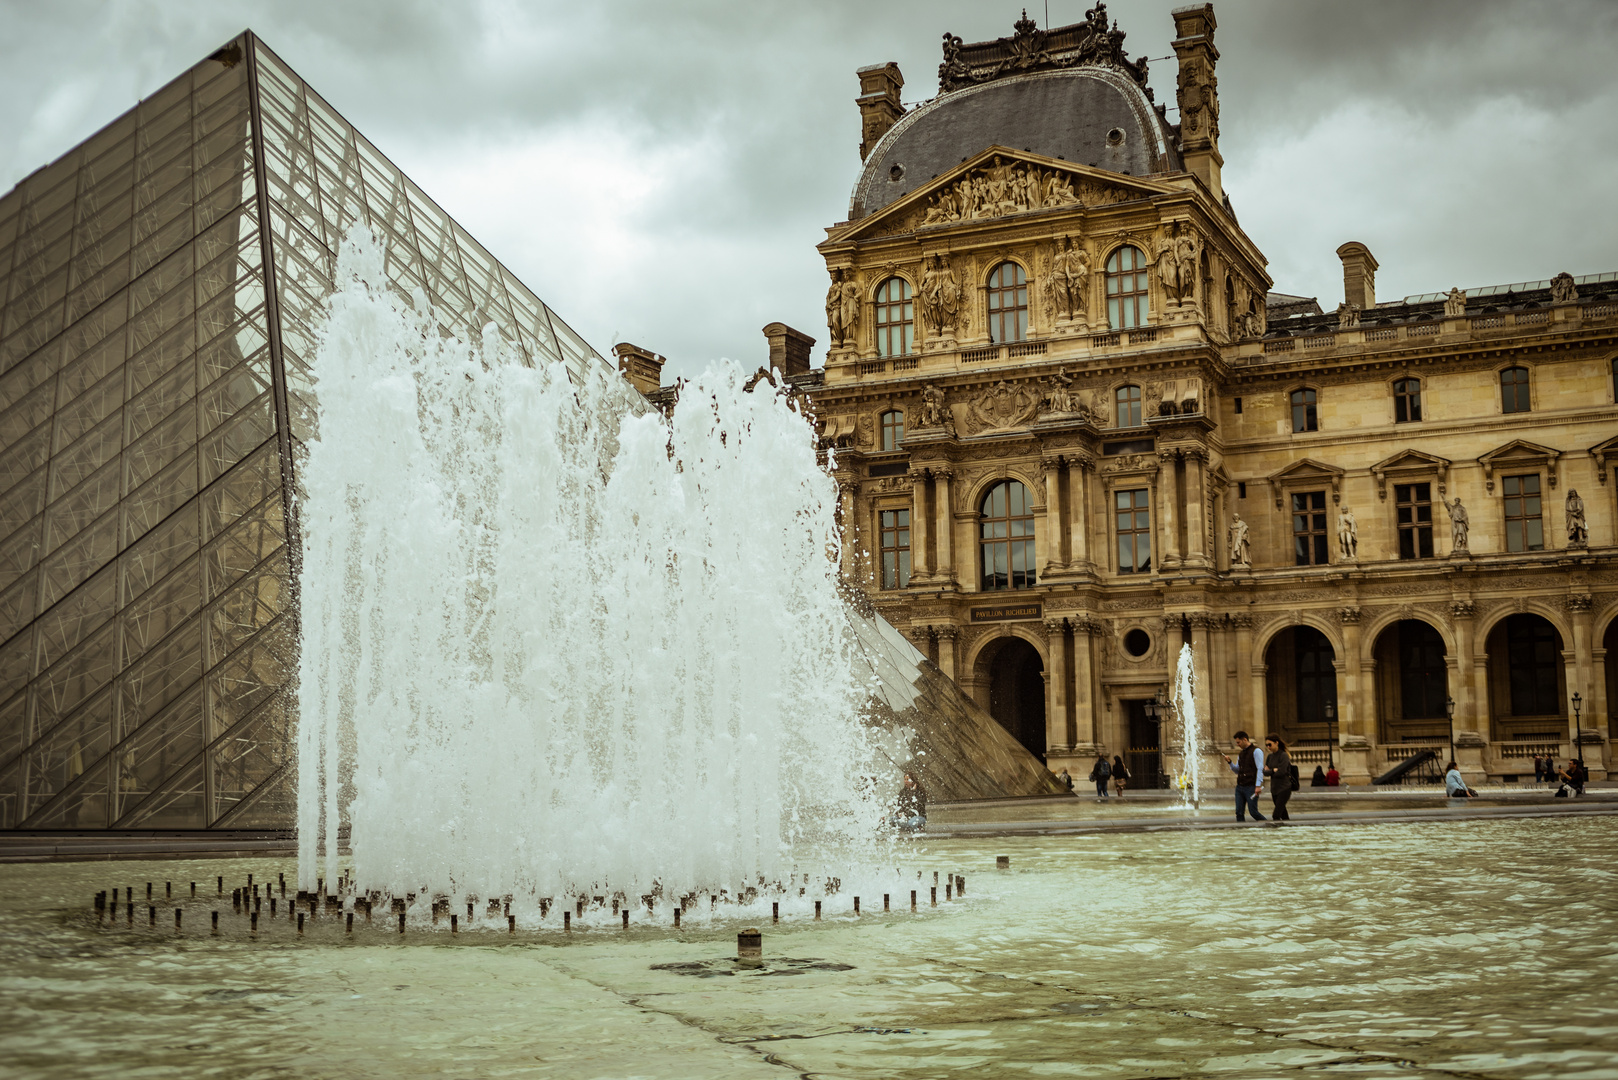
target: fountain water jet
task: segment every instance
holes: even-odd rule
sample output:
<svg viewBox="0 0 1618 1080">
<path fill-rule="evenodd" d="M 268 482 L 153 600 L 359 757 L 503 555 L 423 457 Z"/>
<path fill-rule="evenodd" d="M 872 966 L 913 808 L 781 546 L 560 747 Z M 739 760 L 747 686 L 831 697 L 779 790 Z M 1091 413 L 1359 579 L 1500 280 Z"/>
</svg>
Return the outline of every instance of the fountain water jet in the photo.
<svg viewBox="0 0 1618 1080">
<path fill-rule="evenodd" d="M 836 582 L 835 482 L 816 464 L 813 431 L 769 382 L 746 394 L 739 366 L 722 361 L 686 387 L 667 421 L 605 369 L 527 368 L 489 325 L 478 342 L 443 335 L 423 294 L 407 302 L 388 282 L 379 245 L 362 233 L 346 240 L 314 361 L 320 426 L 301 471 L 304 554 L 299 575 L 303 637 L 299 677 L 299 888 L 337 878 L 338 829 L 350 829 L 354 882 L 382 892 L 538 897 L 685 893 L 779 882 L 803 867 L 864 865 L 874 856 L 880 796 L 867 778 L 884 773 L 873 731 L 861 723 L 854 640 Z"/>
<path fill-rule="evenodd" d="M 1195 697 L 1195 678 L 1192 647 L 1187 643 L 1183 644 L 1178 659 L 1173 694 L 1175 710 L 1180 722 L 1181 748 L 1181 771 L 1178 784 L 1182 794 L 1182 806 L 1188 809 L 1200 808 L 1201 760 L 1203 751 L 1202 724 Z"/>
</svg>

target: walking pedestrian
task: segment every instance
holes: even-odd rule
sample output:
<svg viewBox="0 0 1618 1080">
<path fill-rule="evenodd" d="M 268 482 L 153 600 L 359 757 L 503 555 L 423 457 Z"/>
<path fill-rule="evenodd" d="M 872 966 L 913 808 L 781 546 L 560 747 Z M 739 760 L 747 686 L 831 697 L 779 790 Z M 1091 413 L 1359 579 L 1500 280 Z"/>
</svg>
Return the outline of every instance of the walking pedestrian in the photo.
<svg viewBox="0 0 1618 1080">
<path fill-rule="evenodd" d="M 1536 754 L 1533 758 L 1534 778 L 1536 783 L 1544 781 L 1544 762 L 1542 756 Z"/>
<path fill-rule="evenodd" d="M 1097 795 L 1100 800 L 1108 797 L 1108 782 L 1110 778 L 1111 768 L 1104 754 L 1098 754 L 1096 761 L 1089 775 L 1088 779 L 1095 784 Z"/>
<path fill-rule="evenodd" d="M 1263 751 L 1253 743 L 1244 729 L 1234 733 L 1233 739 L 1239 751 L 1238 757 L 1234 762 L 1229 755 L 1221 753 L 1221 757 L 1236 775 L 1235 800 L 1236 821 L 1245 821 L 1247 812 L 1251 812 L 1254 822 L 1266 821 L 1259 809 L 1258 796 L 1262 793 L 1264 756 Z"/>
<path fill-rule="evenodd" d="M 1264 773 L 1270 777 L 1272 801 L 1272 820 L 1279 822 L 1290 820 L 1287 804 L 1296 785 L 1295 768 L 1292 763 L 1284 741 L 1277 736 L 1272 735 L 1265 738 Z"/>
<path fill-rule="evenodd" d="M 1124 796 L 1126 785 L 1131 776 L 1121 757 L 1115 754 L 1111 768 L 1111 773 L 1117 795 L 1120 799 Z"/>
</svg>

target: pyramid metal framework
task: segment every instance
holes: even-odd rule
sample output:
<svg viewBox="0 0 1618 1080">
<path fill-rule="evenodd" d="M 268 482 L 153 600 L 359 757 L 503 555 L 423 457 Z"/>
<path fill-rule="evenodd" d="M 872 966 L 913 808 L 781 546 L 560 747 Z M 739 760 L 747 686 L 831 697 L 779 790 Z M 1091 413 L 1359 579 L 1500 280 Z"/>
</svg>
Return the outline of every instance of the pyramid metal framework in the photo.
<svg viewBox="0 0 1618 1080">
<path fill-rule="evenodd" d="M 332 289 L 336 245 L 351 222 L 366 221 L 386 246 L 389 276 L 407 294 L 423 289 L 447 331 L 466 333 L 493 322 L 528 363 L 565 362 L 577 377 L 603 359 L 248 31 L 0 199 L 0 829 L 137 829 L 286 828 L 293 824 L 289 681 L 295 670 L 296 606 L 290 553 L 298 550 L 294 493 L 302 445 L 314 429 L 309 366 L 321 301 Z"/>
</svg>

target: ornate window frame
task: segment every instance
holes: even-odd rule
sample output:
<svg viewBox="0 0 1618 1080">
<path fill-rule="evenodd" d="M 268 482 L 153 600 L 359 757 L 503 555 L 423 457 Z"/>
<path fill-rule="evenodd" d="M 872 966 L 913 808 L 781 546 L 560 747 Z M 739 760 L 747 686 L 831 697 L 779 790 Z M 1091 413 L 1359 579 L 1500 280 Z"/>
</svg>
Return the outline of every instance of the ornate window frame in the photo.
<svg viewBox="0 0 1618 1080">
<path fill-rule="evenodd" d="M 1486 491 L 1491 495 L 1495 494 L 1495 473 L 1520 474 L 1539 470 L 1545 483 L 1544 493 L 1554 492 L 1558 486 L 1559 461 L 1564 452 L 1517 438 L 1478 457 L 1477 461 L 1483 471 Z"/>
<path fill-rule="evenodd" d="M 1149 578 L 1161 572 L 1161 558 L 1164 551 L 1159 497 L 1160 463 L 1155 453 L 1124 455 L 1110 459 L 1098 469 L 1106 514 L 1105 534 L 1107 551 L 1105 564 L 1110 574 L 1116 576 L 1121 574 L 1117 553 L 1116 511 L 1113 496 L 1116 490 L 1146 488 L 1151 519 L 1151 539 L 1153 547 L 1153 571 L 1147 575 L 1129 574 L 1132 579 Z"/>
<path fill-rule="evenodd" d="M 1164 301 L 1153 302 L 1154 287 L 1151 261 L 1140 244 L 1128 238 L 1122 238 L 1114 243 L 1102 253 L 1099 264 L 1102 281 L 1102 318 L 1110 332 L 1142 329 L 1151 326 L 1153 313 Z M 1110 279 L 1126 275 L 1145 274 L 1147 279 L 1145 292 L 1133 291 L 1123 295 L 1144 297 L 1144 310 L 1134 324 L 1129 326 L 1115 326 L 1111 317 L 1110 305 L 1114 295 L 1107 290 Z M 1139 259 L 1136 268 L 1129 271 L 1111 271 L 1107 269 L 1114 257 L 1126 248 L 1134 249 Z"/>
<path fill-rule="evenodd" d="M 1031 269 L 1031 260 L 1013 254 L 993 255 L 982 277 L 983 321 L 985 336 L 991 345 L 1015 345 L 1032 339 L 1034 327 L 1033 317 L 1035 310 L 1035 277 Z M 997 288 L 990 283 L 999 268 L 1008 264 L 1016 266 L 1022 271 L 1023 283 L 1020 287 L 1025 293 L 1024 313 L 1025 329 L 1022 337 L 1015 340 L 996 340 L 992 328 L 997 312 L 990 309 L 989 298 L 992 292 L 1004 291 L 1004 287 Z"/>
<path fill-rule="evenodd" d="M 900 359 L 917 354 L 922 339 L 917 322 L 919 307 L 916 285 L 907 273 L 887 269 L 870 289 L 867 301 L 870 307 L 869 332 L 874 356 L 879 359 Z M 904 325 L 903 321 L 878 325 L 877 314 L 881 308 L 893 306 L 898 303 L 910 309 L 909 328 L 909 349 L 904 352 L 883 353 L 880 334 L 882 330 Z M 908 294 L 903 301 L 882 301 L 879 297 L 880 292 L 887 283 L 895 280 L 903 282 Z"/>
<path fill-rule="evenodd" d="M 1493 369 L 1495 397 L 1499 417 L 1530 415 L 1540 410 L 1537 399 L 1538 380 L 1533 365 L 1525 360 L 1515 358 L 1507 362 L 1500 363 Z M 1521 368 L 1527 375 L 1528 405 L 1527 410 L 1506 411 L 1504 405 L 1504 389 L 1502 378 L 1505 371 Z"/>
</svg>

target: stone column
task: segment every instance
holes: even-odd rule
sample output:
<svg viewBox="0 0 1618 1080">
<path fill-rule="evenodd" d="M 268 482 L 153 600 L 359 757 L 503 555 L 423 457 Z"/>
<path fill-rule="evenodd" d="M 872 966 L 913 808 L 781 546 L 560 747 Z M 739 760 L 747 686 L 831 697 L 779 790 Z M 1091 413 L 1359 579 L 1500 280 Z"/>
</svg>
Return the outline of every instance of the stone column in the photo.
<svg viewBox="0 0 1618 1080">
<path fill-rule="evenodd" d="M 1200 447 L 1191 447 L 1183 452 L 1186 471 L 1185 511 L 1186 517 L 1186 541 L 1185 564 L 1192 566 L 1210 566 L 1211 562 L 1206 553 L 1206 528 L 1205 513 L 1204 464 L 1208 453 Z"/>
<path fill-rule="evenodd" d="M 912 468 L 908 474 L 912 484 L 911 545 L 913 579 L 930 577 L 932 570 L 926 502 L 927 484 L 927 471 L 921 468 Z"/>
<path fill-rule="evenodd" d="M 1062 550 L 1063 519 L 1060 494 L 1060 478 L 1061 458 L 1054 456 L 1046 456 L 1040 461 L 1044 477 L 1045 499 L 1044 546 L 1045 558 L 1041 574 L 1042 578 L 1063 565 Z"/>
<path fill-rule="evenodd" d="M 1337 739 L 1341 749 L 1339 769 L 1343 784 L 1367 784 L 1370 779 L 1370 757 L 1374 741 L 1365 700 L 1365 683 L 1362 677 L 1361 610 L 1357 607 L 1345 607 L 1338 612 L 1343 634 L 1343 655 L 1336 664 L 1338 688 L 1337 717 Z"/>
<path fill-rule="evenodd" d="M 839 493 L 836 508 L 838 531 L 841 539 L 840 568 L 843 577 L 851 581 L 858 580 L 858 552 L 865 539 L 858 528 L 856 519 L 857 507 L 856 498 L 859 486 L 858 482 L 851 473 L 838 472 L 834 475 Z"/>
<path fill-rule="evenodd" d="M 1450 689 L 1450 695 L 1455 702 L 1454 722 L 1457 730 L 1477 731 L 1481 736 L 1484 711 L 1481 707 L 1481 688 L 1474 683 L 1475 643 L 1474 602 L 1457 600 L 1451 603 L 1452 624 L 1456 638 L 1455 683 Z"/>
<path fill-rule="evenodd" d="M 1066 632 L 1066 619 L 1054 618 L 1043 621 L 1047 636 L 1047 750 L 1048 754 L 1060 753 L 1070 748 L 1067 739 L 1067 677 L 1065 652 Z"/>
<path fill-rule="evenodd" d="M 1581 695 L 1581 718 L 1576 726 L 1578 732 L 1570 732 L 1570 738 L 1577 738 L 1582 731 L 1584 742 L 1576 746 L 1590 772 L 1592 780 L 1605 777 L 1605 740 L 1600 737 L 1598 724 L 1603 712 L 1597 710 L 1598 692 L 1604 697 L 1605 672 L 1595 666 L 1593 651 L 1593 597 L 1589 594 L 1575 594 L 1567 596 L 1566 605 L 1573 627 L 1573 661 L 1568 687 L 1569 702 L 1564 703 L 1572 719 L 1571 696 L 1575 691 Z"/>
<path fill-rule="evenodd" d="M 1178 506 L 1180 501 L 1175 464 L 1178 455 L 1177 451 L 1165 449 L 1158 452 L 1160 467 L 1158 473 L 1159 521 L 1156 531 L 1158 543 L 1157 565 L 1160 570 L 1178 566 L 1181 562 L 1178 535 Z"/>
<path fill-rule="evenodd" d="M 1088 527 L 1089 487 L 1088 473 L 1094 468 L 1094 460 L 1086 455 L 1069 457 L 1068 462 L 1069 488 L 1069 517 L 1070 555 L 1069 568 L 1075 570 L 1090 570 L 1091 564 L 1087 531 Z"/>
<path fill-rule="evenodd" d="M 952 471 L 948 468 L 934 468 L 932 472 L 936 507 L 936 532 L 935 543 L 937 555 L 936 573 L 939 582 L 952 583 L 956 580 L 956 568 L 954 560 L 951 485 Z"/>
<path fill-rule="evenodd" d="M 1235 631 L 1234 658 L 1235 678 L 1235 706 L 1233 723 L 1245 726 L 1250 724 L 1255 727 L 1266 726 L 1259 722 L 1264 718 L 1255 714 L 1255 702 L 1250 674 L 1255 662 L 1252 652 L 1252 642 L 1253 616 L 1243 613 L 1230 615 L 1230 622 Z M 1223 727 L 1217 738 L 1223 739 Z M 1256 700 L 1262 706 L 1262 695 Z"/>
<path fill-rule="evenodd" d="M 1214 696 L 1212 692 L 1213 656 L 1209 633 L 1217 624 L 1217 616 L 1207 612 L 1196 612 L 1187 616 L 1191 629 L 1193 665 L 1195 684 L 1194 696 L 1204 736 L 1211 740 L 1219 720 L 1212 706 Z M 1255 732 L 1255 737 L 1263 737 Z"/>
<path fill-rule="evenodd" d="M 953 681 L 957 680 L 956 646 L 959 631 L 957 626 L 944 624 L 934 626 L 933 631 L 938 647 L 938 665 L 944 674 Z"/>
<path fill-rule="evenodd" d="M 1068 739 L 1077 754 L 1082 747 L 1092 752 L 1098 739 L 1096 715 L 1097 707 L 1092 671 L 1092 638 L 1099 628 L 1087 618 L 1074 620 L 1072 624 L 1074 649 L 1073 678 L 1074 688 L 1072 718 L 1068 730 Z"/>
</svg>

